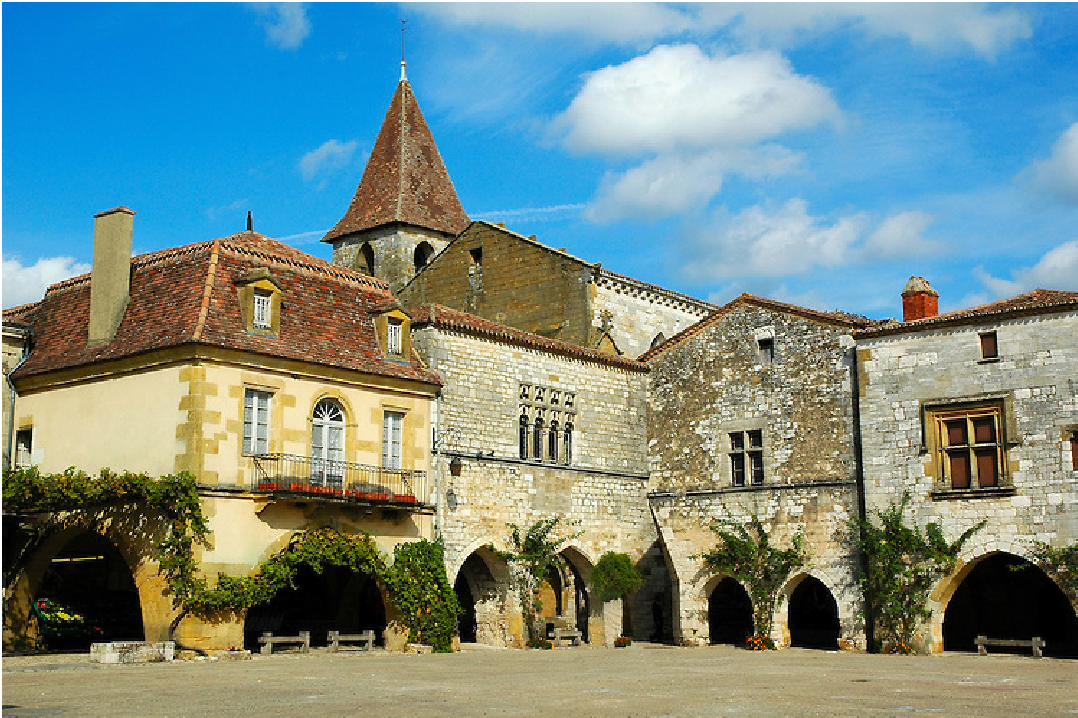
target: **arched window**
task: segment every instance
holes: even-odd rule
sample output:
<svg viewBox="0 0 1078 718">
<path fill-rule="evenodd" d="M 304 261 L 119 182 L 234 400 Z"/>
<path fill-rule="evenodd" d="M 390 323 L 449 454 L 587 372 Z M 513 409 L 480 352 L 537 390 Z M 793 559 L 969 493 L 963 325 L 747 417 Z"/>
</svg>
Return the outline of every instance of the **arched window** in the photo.
<svg viewBox="0 0 1078 718">
<path fill-rule="evenodd" d="M 533 458 L 537 460 L 541 460 L 543 456 L 543 421 L 541 417 L 537 417 L 534 422 L 533 429 Z"/>
<path fill-rule="evenodd" d="M 548 435 L 548 445 L 547 460 L 553 463 L 557 463 L 559 454 L 558 447 L 559 440 L 558 423 L 556 420 L 551 420 Z"/>
<path fill-rule="evenodd" d="M 375 276 L 375 260 L 374 251 L 369 242 L 362 244 L 357 261 L 357 269 L 366 273 L 371 276 Z"/>
<path fill-rule="evenodd" d="M 522 414 L 519 420 L 519 453 L 520 459 L 528 459 L 528 441 L 529 437 L 528 424 L 528 415 Z"/>
<path fill-rule="evenodd" d="M 415 247 L 413 259 L 414 263 L 414 268 L 417 273 L 425 267 L 429 262 L 434 253 L 434 249 L 429 242 L 424 241 Z"/>
<path fill-rule="evenodd" d="M 343 482 L 344 437 L 344 413 L 339 403 L 332 399 L 323 399 L 317 403 L 314 409 L 312 419 L 311 464 L 311 484 L 330 485 L 340 489 Z"/>
<path fill-rule="evenodd" d="M 566 422 L 564 430 L 563 453 L 562 462 L 566 465 L 571 464 L 572 456 L 572 438 L 573 426 L 572 422 Z"/>
</svg>

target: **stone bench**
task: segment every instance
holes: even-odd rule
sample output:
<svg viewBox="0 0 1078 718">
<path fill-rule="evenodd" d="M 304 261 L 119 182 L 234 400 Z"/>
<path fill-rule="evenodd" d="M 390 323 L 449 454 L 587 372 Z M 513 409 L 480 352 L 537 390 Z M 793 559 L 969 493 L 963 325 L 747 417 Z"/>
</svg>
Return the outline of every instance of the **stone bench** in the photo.
<svg viewBox="0 0 1078 718">
<path fill-rule="evenodd" d="M 975 644 L 978 646 L 978 655 L 988 655 L 986 648 L 988 646 L 1005 647 L 1032 647 L 1033 657 L 1038 658 L 1043 657 L 1042 650 L 1046 646 L 1046 642 L 1039 637 L 1034 637 L 1030 640 L 1012 639 L 991 639 L 981 635 L 976 637 Z"/>
<path fill-rule="evenodd" d="M 338 652 L 342 643 L 363 643 L 361 650 L 369 651 L 373 648 L 374 638 L 374 630 L 367 630 L 358 634 L 342 634 L 338 631 L 332 630 L 328 632 L 329 652 Z"/>
<path fill-rule="evenodd" d="M 555 646 L 561 646 L 565 640 L 570 640 L 572 645 L 577 646 L 581 645 L 582 639 L 582 633 L 578 630 L 554 628 L 554 638 L 553 642 Z"/>
<path fill-rule="evenodd" d="M 258 641 L 261 645 L 261 655 L 272 655 L 274 645 L 299 645 L 302 653 L 310 653 L 310 631 L 300 631 L 298 636 L 275 636 L 270 632 L 266 631 L 259 637 Z"/>
</svg>

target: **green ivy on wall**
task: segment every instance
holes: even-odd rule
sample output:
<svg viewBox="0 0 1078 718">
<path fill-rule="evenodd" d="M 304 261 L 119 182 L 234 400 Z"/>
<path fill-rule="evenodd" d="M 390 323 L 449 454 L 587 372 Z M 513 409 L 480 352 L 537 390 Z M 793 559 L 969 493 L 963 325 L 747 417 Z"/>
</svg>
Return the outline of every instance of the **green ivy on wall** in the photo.
<svg viewBox="0 0 1078 718">
<path fill-rule="evenodd" d="M 194 478 L 186 473 L 154 479 L 144 474 L 116 473 L 104 468 L 97 478 L 71 468 L 59 474 L 40 474 L 35 468 L 4 470 L 3 495 L 5 510 L 13 514 L 77 511 L 124 503 L 138 503 L 161 513 L 167 523 L 167 533 L 158 548 L 158 560 L 172 596 L 183 612 L 203 617 L 226 611 L 239 611 L 270 601 L 279 592 L 293 587 L 297 569 L 306 565 L 319 572 L 327 565 L 343 566 L 376 577 L 388 590 L 387 598 L 398 610 L 412 640 L 431 644 L 437 652 L 449 652 L 457 630 L 458 600 L 446 577 L 443 544 L 425 540 L 398 545 L 391 566 L 368 533 L 349 535 L 325 527 L 298 533 L 286 548 L 257 567 L 252 576 L 218 575 L 215 587 L 210 588 L 198 569 L 193 550 L 195 542 L 206 544 L 209 532 Z"/>
</svg>

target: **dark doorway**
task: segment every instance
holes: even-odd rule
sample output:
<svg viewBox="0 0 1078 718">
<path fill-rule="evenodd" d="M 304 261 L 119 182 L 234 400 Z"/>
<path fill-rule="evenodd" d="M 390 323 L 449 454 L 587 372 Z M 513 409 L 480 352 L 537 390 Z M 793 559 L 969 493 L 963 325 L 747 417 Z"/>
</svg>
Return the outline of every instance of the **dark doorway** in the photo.
<svg viewBox="0 0 1078 718">
<path fill-rule="evenodd" d="M 574 592 L 574 597 L 572 609 L 575 610 L 576 628 L 581 634 L 582 643 L 590 643 L 589 632 L 590 600 L 586 588 L 586 584 L 573 562 L 563 556 L 567 567 L 573 578 Z"/>
<path fill-rule="evenodd" d="M 35 597 L 34 606 L 45 647 L 51 649 L 87 650 L 92 642 L 145 639 L 138 591 L 131 572 L 124 558 L 112 543 L 98 534 L 83 533 L 70 540 L 49 563 Z"/>
<path fill-rule="evenodd" d="M 816 578 L 810 576 L 803 579 L 797 586 L 790 597 L 788 620 L 792 646 L 796 647 L 826 649 L 838 649 L 837 643 L 840 631 L 837 604 L 827 587 Z"/>
<path fill-rule="evenodd" d="M 1046 641 L 1045 655 L 1060 657 L 1078 657 L 1078 616 L 1061 590 L 1040 568 L 1012 554 L 1000 553 L 985 558 L 974 567 L 955 591 L 946 609 L 943 625 L 944 651 L 974 651 L 976 635 L 984 635 L 990 638 L 1028 640 L 1037 635 Z M 989 648 L 990 652 L 1011 652 L 1029 654 L 1030 648 Z"/>
<path fill-rule="evenodd" d="M 295 636 L 302 630 L 311 631 L 311 645 L 326 645 L 328 631 L 337 630 L 343 633 L 356 633 L 373 629 L 377 645 L 384 645 L 384 633 L 387 623 L 383 601 L 377 583 L 369 575 L 339 566 L 326 566 L 320 574 L 306 565 L 298 570 L 294 581 L 296 588 L 279 592 L 269 603 L 253 607 L 248 612 L 244 628 L 244 644 L 250 650 L 259 650 L 258 638 L 265 630 L 280 635 Z"/>
<path fill-rule="evenodd" d="M 729 644 L 742 645 L 754 630 L 751 600 L 744 588 L 733 578 L 726 577 L 718 584 L 709 597 L 709 628 L 711 644 Z"/>
<path fill-rule="evenodd" d="M 477 639 L 477 622 L 475 600 L 462 570 L 456 581 L 454 587 L 457 598 L 462 610 L 458 618 L 458 631 L 461 642 L 475 643 Z"/>
</svg>

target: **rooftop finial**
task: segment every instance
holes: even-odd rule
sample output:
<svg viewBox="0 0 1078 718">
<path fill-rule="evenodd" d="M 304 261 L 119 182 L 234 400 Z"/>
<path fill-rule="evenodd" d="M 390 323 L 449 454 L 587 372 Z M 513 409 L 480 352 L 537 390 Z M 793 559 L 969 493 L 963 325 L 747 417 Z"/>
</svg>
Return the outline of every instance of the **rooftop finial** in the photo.
<svg viewBox="0 0 1078 718">
<path fill-rule="evenodd" d="M 400 19 L 402 36 L 401 41 L 402 50 L 401 61 L 401 70 L 400 81 L 407 81 L 406 72 L 405 49 L 405 39 L 406 23 L 409 21 L 405 19 Z"/>
<path fill-rule="evenodd" d="M 253 227 L 252 214 L 250 210 L 247 212 L 247 216 L 246 227 L 247 231 L 252 231 Z"/>
</svg>

